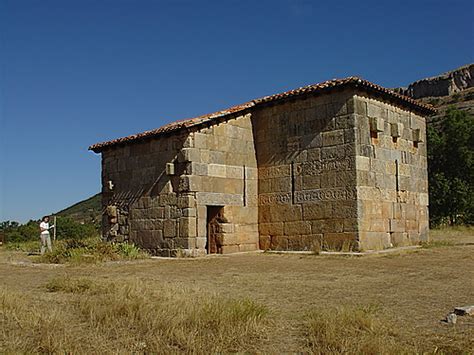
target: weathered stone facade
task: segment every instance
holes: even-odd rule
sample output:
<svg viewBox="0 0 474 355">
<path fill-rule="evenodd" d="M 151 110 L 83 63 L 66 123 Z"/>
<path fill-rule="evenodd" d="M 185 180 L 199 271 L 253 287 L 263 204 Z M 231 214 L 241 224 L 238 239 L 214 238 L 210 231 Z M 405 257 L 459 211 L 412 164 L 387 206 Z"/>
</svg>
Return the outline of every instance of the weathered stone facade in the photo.
<svg viewBox="0 0 474 355">
<path fill-rule="evenodd" d="M 424 115 L 430 112 L 429 108 L 369 83 L 361 89 L 351 78 L 353 84 L 340 84 L 292 94 L 265 98 L 215 114 L 191 120 L 188 126 L 170 127 L 157 131 L 92 146 L 93 151 L 102 152 L 102 175 L 104 218 L 103 235 L 110 240 L 127 240 L 137 244 L 157 255 L 172 256 L 180 254 L 196 256 L 208 253 L 228 253 L 261 249 L 288 250 L 311 250 L 315 248 L 368 250 L 413 244 L 426 239 L 428 234 L 427 172 Z"/>
<path fill-rule="evenodd" d="M 395 246 L 404 246 L 428 240 L 428 191 L 426 129 L 424 118 L 414 113 L 366 96 L 355 95 L 354 100 L 355 104 L 356 142 L 356 156 L 359 244 L 363 249 L 380 249 Z"/>
<path fill-rule="evenodd" d="M 260 248 L 265 249 L 290 250 L 311 250 L 317 243 L 329 247 L 339 247 L 345 241 L 357 243 L 357 211 L 355 118 L 353 112 L 353 95 L 349 92 L 318 96 L 275 105 L 269 108 L 265 107 L 255 113 L 254 122 L 259 172 L 259 216 Z"/>
</svg>

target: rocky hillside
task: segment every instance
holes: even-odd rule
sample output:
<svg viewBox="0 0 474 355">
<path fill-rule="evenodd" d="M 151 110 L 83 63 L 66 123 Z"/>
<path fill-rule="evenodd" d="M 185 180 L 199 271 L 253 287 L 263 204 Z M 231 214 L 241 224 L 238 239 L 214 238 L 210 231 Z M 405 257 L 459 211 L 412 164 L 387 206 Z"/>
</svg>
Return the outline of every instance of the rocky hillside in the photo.
<svg viewBox="0 0 474 355">
<path fill-rule="evenodd" d="M 423 79 L 411 83 L 408 87 L 395 89 L 400 93 L 411 97 L 415 99 L 430 97 L 440 97 L 449 96 L 461 92 L 470 88 L 474 87 L 474 64 L 470 64 L 437 76 Z"/>
<path fill-rule="evenodd" d="M 395 91 L 434 106 L 439 109 L 439 114 L 433 118 L 443 115 L 445 110 L 450 106 L 454 106 L 459 109 L 474 114 L 474 64 L 469 64 L 435 77 L 427 78 L 416 81 L 412 83 L 407 87 L 398 88 L 394 89 Z"/>
<path fill-rule="evenodd" d="M 453 106 L 460 110 L 465 111 L 474 116 L 474 88 L 472 87 L 457 93 L 446 96 L 440 97 L 431 97 L 418 99 L 423 102 L 428 103 L 434 106 L 438 109 L 439 113 L 436 117 L 443 115 L 448 107 Z"/>
</svg>

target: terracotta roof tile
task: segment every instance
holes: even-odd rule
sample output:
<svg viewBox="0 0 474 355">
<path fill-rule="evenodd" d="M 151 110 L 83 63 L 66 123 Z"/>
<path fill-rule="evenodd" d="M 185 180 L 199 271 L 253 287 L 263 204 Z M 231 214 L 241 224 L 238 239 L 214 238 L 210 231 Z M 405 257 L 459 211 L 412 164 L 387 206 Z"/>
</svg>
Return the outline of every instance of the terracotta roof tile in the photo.
<svg viewBox="0 0 474 355">
<path fill-rule="evenodd" d="M 227 116 L 244 111 L 253 107 L 264 105 L 271 102 L 279 101 L 298 96 L 313 93 L 329 91 L 336 88 L 353 87 L 385 98 L 417 112 L 427 115 L 437 112 L 432 106 L 420 103 L 412 98 L 402 95 L 358 77 L 349 77 L 342 79 L 335 79 L 316 84 L 306 86 L 285 92 L 256 99 L 243 104 L 234 106 L 227 109 L 193 118 L 172 122 L 156 129 L 143 132 L 125 137 L 92 145 L 88 148 L 97 153 L 101 152 L 104 148 L 139 140 L 158 136 L 183 129 L 189 128 L 207 123 L 211 124 L 219 118 Z"/>
</svg>

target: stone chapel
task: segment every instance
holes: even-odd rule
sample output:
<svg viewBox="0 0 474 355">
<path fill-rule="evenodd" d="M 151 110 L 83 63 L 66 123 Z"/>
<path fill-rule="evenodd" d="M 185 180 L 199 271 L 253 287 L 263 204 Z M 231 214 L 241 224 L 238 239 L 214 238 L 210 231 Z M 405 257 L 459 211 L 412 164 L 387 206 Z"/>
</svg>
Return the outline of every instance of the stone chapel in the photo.
<svg viewBox="0 0 474 355">
<path fill-rule="evenodd" d="M 357 77 L 332 80 L 261 98 L 211 114 L 171 123 L 157 129 L 93 145 L 89 149 L 102 155 L 103 238 L 107 240 L 132 242 L 155 255 L 166 256 L 186 255 L 193 256 L 261 250 L 289 250 L 296 251 L 322 249 L 374 250 L 415 244 L 428 239 L 428 191 L 425 117 L 435 112 L 432 107 Z"/>
</svg>

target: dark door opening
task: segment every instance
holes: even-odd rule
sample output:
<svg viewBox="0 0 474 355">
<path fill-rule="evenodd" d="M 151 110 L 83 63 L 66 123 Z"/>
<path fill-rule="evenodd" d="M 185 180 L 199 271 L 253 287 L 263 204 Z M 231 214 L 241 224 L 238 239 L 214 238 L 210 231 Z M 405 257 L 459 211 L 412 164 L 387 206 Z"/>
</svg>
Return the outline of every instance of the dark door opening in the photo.
<svg viewBox="0 0 474 355">
<path fill-rule="evenodd" d="M 223 237 L 222 235 L 220 223 L 224 221 L 223 212 L 223 206 L 207 206 L 207 239 L 206 248 L 207 254 L 221 254 L 222 252 Z"/>
</svg>

